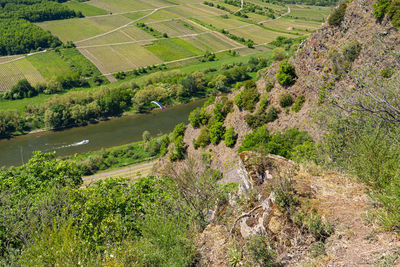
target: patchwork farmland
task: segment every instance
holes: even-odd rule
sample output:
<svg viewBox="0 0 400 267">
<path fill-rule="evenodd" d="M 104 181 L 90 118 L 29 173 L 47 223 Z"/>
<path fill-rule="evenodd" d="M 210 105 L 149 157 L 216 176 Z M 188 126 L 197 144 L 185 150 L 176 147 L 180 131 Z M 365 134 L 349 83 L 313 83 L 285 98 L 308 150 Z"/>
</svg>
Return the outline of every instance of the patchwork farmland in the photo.
<svg viewBox="0 0 400 267">
<path fill-rule="evenodd" d="M 260 51 L 247 48 L 250 41 L 252 46 L 266 49 L 268 43 L 280 36 L 291 38 L 306 37 L 319 27 L 329 14 L 331 7 L 292 5 L 266 3 L 262 0 L 246 0 L 245 5 L 257 6 L 259 12 L 248 12 L 241 14 L 240 0 L 232 1 L 215 0 L 209 1 L 191 0 L 93 0 L 86 2 L 73 0 L 63 4 L 76 11 L 80 11 L 86 17 L 36 23 L 39 27 L 49 31 L 65 43 L 72 42 L 84 57 L 111 81 L 115 81 L 111 74 L 159 64 L 168 64 L 187 61 L 188 65 L 208 51 L 216 53 L 235 49 L 240 54 L 245 53 L 246 55 Z M 0 57 L 0 91 L 9 90 L 20 78 L 26 78 L 33 83 L 48 81 L 56 76 L 74 70 L 59 55 L 51 51 L 31 56 Z"/>
</svg>

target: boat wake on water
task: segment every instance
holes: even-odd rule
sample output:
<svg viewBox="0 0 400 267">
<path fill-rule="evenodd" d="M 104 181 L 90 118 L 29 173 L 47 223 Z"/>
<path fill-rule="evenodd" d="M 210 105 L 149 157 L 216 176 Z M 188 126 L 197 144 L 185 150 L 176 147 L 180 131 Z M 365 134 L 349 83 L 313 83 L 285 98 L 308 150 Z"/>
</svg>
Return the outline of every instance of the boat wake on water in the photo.
<svg viewBox="0 0 400 267">
<path fill-rule="evenodd" d="M 82 140 L 82 141 L 74 143 L 67 145 L 61 146 L 54 149 L 59 149 L 71 147 L 74 147 L 87 144 L 89 143 L 89 140 Z"/>
</svg>

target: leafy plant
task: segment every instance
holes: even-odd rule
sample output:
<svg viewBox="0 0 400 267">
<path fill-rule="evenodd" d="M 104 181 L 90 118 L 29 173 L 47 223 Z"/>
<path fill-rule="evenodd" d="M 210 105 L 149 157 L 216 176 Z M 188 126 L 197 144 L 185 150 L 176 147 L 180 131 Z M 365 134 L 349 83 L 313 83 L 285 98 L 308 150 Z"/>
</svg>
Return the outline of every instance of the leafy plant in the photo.
<svg viewBox="0 0 400 267">
<path fill-rule="evenodd" d="M 289 60 L 285 60 L 280 63 L 280 66 L 277 72 L 277 77 L 276 75 L 277 80 L 281 85 L 285 86 L 289 86 L 293 85 L 296 81 L 297 77 L 294 66 L 291 65 L 288 61 Z"/>
</svg>

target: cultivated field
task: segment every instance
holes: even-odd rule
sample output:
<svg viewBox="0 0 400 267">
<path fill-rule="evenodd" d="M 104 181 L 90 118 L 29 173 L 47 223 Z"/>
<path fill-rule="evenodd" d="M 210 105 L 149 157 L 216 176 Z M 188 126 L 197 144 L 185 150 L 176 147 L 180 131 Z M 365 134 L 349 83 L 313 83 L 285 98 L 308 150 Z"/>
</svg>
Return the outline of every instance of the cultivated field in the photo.
<svg viewBox="0 0 400 267">
<path fill-rule="evenodd" d="M 305 37 L 320 27 L 331 11 L 330 7 L 276 4 L 267 3 L 262 0 L 245 0 L 245 3 L 251 3 L 272 11 L 274 16 L 270 17 L 246 11 L 247 19 L 234 14 L 240 7 L 225 3 L 221 0 L 209 0 L 214 6 L 205 5 L 202 0 L 93 0 L 86 2 L 73 0 L 63 4 L 77 11 L 81 11 L 86 17 L 39 23 L 37 25 L 57 36 L 64 42 L 73 41 L 81 53 L 96 66 L 101 73 L 107 74 L 111 81 L 115 80 L 111 74 L 132 69 L 165 63 L 192 64 L 207 51 L 218 52 L 234 49 L 241 55 L 260 53 L 255 49 L 249 49 L 245 43 L 237 38 L 251 39 L 256 47 L 263 46 L 281 36 L 292 38 Z M 21 78 L 26 78 L 34 83 L 50 79 L 60 73 L 71 71 L 71 62 L 68 63 L 53 52 L 48 52 L 13 61 L 22 56 L 0 58 L 0 90 L 6 91 Z M 230 35 L 221 33 L 222 30 L 228 31 Z M 138 24 L 143 22 L 145 26 Z"/>
</svg>

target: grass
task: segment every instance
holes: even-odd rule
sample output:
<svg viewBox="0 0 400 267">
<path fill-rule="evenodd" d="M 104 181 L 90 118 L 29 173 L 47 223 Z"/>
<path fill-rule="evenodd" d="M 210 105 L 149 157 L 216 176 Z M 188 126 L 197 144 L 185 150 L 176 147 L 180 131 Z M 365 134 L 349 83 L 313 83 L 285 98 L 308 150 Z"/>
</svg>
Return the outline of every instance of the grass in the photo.
<svg viewBox="0 0 400 267">
<path fill-rule="evenodd" d="M 147 51 L 148 50 L 164 61 L 171 61 L 184 58 L 203 54 L 203 51 L 184 40 L 175 38 L 171 38 L 169 39 L 165 39 L 154 42 L 152 45 L 146 46 Z"/>
<path fill-rule="evenodd" d="M 68 64 L 54 51 L 49 51 L 47 52 L 33 55 L 27 57 L 30 63 L 37 69 L 38 69 L 42 76 L 48 80 L 60 75 L 71 72 L 71 70 Z"/>
<path fill-rule="evenodd" d="M 290 5 L 291 10 L 290 17 L 298 18 L 299 19 L 311 20 L 322 21 L 328 17 L 331 11 L 332 7 L 324 7 L 312 6 L 300 5 L 302 6 L 294 5 Z"/>
<path fill-rule="evenodd" d="M 73 10 L 78 12 L 78 11 L 82 12 L 83 15 L 86 16 L 105 15 L 108 12 L 104 10 L 88 4 L 86 3 L 79 2 L 75 0 L 73 0 L 65 3 L 63 4 Z"/>
<path fill-rule="evenodd" d="M 89 77 L 97 76 L 101 75 L 101 72 L 86 58 L 75 48 L 68 48 L 66 49 L 60 49 L 60 53 L 64 61 L 68 63 L 71 69 L 71 70 L 79 72 L 82 76 Z"/>
</svg>

